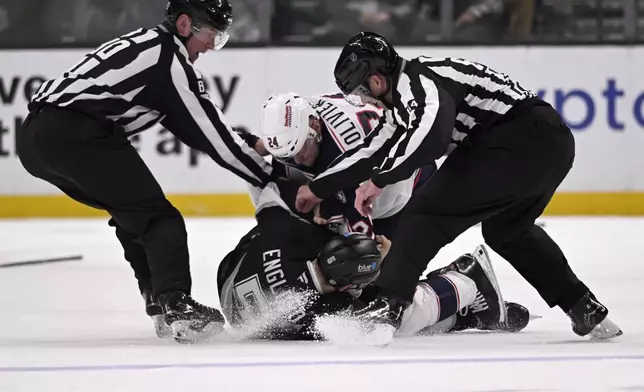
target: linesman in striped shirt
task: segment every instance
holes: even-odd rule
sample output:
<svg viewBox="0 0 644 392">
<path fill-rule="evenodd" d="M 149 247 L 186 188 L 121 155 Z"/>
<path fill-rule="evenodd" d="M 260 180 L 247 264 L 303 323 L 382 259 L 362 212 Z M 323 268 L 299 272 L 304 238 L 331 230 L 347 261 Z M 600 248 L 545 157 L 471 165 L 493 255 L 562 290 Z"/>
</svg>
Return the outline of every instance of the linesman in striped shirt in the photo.
<svg viewBox="0 0 644 392">
<path fill-rule="evenodd" d="M 380 297 L 361 313 L 364 317 L 398 326 L 404 309 L 411 302 L 418 277 L 441 249 L 470 227 L 482 222 L 482 233 L 487 244 L 510 263 L 535 288 L 550 307 L 558 306 L 571 318 L 574 333 L 582 336 L 609 337 L 621 334 L 621 330 L 606 318 L 608 311 L 575 275 L 559 247 L 534 221 L 540 216 L 573 164 L 575 145 L 572 133 L 552 107 L 512 79 L 481 64 L 456 58 L 419 57 L 411 60 L 401 58 L 384 37 L 371 33 L 359 33 L 345 45 L 334 70 L 337 85 L 349 99 L 359 103 L 370 103 L 386 108 L 378 126 L 364 140 L 362 144 L 346 152 L 307 186 L 300 187 L 296 208 L 307 211 L 322 199 L 331 198 L 336 191 L 364 182 L 356 191 L 356 207 L 365 217 L 371 213 L 371 202 L 381 194 L 383 188 L 406 178 L 415 170 L 447 154 L 447 158 L 432 179 L 411 199 L 404 212 L 393 240 L 393 246 L 376 284 Z M 507 323 L 506 315 L 502 314 L 498 323 Z"/>
<path fill-rule="evenodd" d="M 124 249 L 125 257 L 131 265 L 146 303 L 146 312 L 154 319 L 159 336 L 173 331 L 175 340 L 189 341 L 223 327 L 224 319 L 219 311 L 198 303 L 191 298 L 191 280 L 186 228 L 181 214 L 166 198 L 159 184 L 127 138 L 160 123 L 188 146 L 207 154 L 217 163 L 255 186 L 262 187 L 272 178 L 271 166 L 243 141 L 226 122 L 220 109 L 210 100 L 200 73 L 193 65 L 200 54 L 221 49 L 226 43 L 232 19 L 232 8 L 227 0 L 169 0 L 166 9 L 166 22 L 153 29 L 141 29 L 107 42 L 85 56 L 60 77 L 44 83 L 29 104 L 30 113 L 19 135 L 18 146 L 21 162 L 29 173 L 54 185 L 76 201 L 108 212 L 112 216 L 109 221 Z"/>
</svg>

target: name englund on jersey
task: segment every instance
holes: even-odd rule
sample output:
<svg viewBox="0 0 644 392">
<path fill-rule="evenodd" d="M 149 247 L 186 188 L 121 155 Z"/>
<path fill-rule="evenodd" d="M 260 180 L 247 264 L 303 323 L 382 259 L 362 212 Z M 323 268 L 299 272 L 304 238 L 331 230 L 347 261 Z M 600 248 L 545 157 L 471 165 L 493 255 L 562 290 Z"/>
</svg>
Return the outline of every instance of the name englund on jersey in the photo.
<svg viewBox="0 0 644 392">
<path fill-rule="evenodd" d="M 339 149 L 344 152 L 360 144 L 362 140 L 378 123 L 378 121 L 382 114 L 382 110 L 374 106 L 369 105 L 362 107 L 355 106 L 346 101 L 341 95 L 327 95 L 314 98 L 311 103 L 325 124 Z"/>
</svg>

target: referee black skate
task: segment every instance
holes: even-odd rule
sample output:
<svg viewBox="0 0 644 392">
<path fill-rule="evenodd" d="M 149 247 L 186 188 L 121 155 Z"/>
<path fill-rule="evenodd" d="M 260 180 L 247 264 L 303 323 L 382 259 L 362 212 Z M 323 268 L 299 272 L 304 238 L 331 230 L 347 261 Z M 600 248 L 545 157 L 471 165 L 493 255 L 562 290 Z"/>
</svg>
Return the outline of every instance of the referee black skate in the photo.
<svg viewBox="0 0 644 392">
<path fill-rule="evenodd" d="M 201 53 L 222 49 L 228 38 L 227 31 L 232 22 L 232 9 L 227 0 L 170 0 L 166 9 L 167 20 L 154 29 L 140 29 L 105 43 L 84 57 L 58 78 L 44 83 L 28 105 L 30 113 L 18 137 L 18 148 L 22 164 L 29 173 L 54 185 L 76 201 L 108 212 L 111 217 L 109 224 L 114 227 L 146 302 L 146 312 L 158 321 L 164 316 L 168 326 L 172 326 L 175 340 L 194 340 L 200 332 L 223 327 L 224 317 L 215 309 L 199 304 L 191 298 L 191 279 L 186 229 L 182 215 L 166 198 L 160 186 L 127 138 L 160 123 L 188 146 L 207 154 L 217 163 L 253 185 L 261 187 L 270 181 L 272 169 L 256 152 L 247 146 L 225 121 L 221 110 L 211 102 L 200 74 L 192 65 Z"/>
<path fill-rule="evenodd" d="M 535 288 L 550 307 L 559 306 L 571 319 L 574 332 L 582 336 L 590 334 L 597 339 L 621 335 L 621 330 L 606 318 L 608 311 L 575 275 L 557 244 L 535 223 L 572 166 L 575 154 L 574 137 L 555 109 L 506 75 L 478 63 L 455 58 L 420 57 L 410 60 L 402 59 L 385 38 L 373 33 L 359 33 L 345 45 L 334 70 L 337 86 L 355 103 L 375 103 L 387 109 L 378 126 L 359 148 L 348 151 L 308 186 L 300 188 L 297 207 L 301 210 L 309 210 L 321 199 L 330 198 L 337 191 L 367 180 L 356 192 L 356 208 L 365 216 L 369 214 L 371 201 L 379 195 L 384 187 L 407 177 L 415 170 L 449 153 L 448 157 L 434 176 L 410 201 L 403 214 L 388 258 L 376 283 L 380 297 L 361 313 L 368 318 L 399 326 L 402 310 L 411 302 L 418 277 L 439 251 L 467 229 L 481 222 L 485 242 L 510 263 Z"/>
</svg>

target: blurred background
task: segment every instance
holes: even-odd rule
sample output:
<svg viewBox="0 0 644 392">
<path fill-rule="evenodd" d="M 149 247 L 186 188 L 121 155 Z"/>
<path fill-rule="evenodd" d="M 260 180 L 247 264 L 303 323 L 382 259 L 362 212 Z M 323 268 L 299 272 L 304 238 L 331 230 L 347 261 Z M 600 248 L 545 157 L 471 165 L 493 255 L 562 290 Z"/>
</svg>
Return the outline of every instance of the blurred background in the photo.
<svg viewBox="0 0 644 392">
<path fill-rule="evenodd" d="M 644 41 L 644 0 L 233 0 L 234 18 L 231 44 L 241 46 L 322 46 L 341 45 L 347 37 L 360 30 L 371 30 L 385 35 L 398 45 L 445 44 L 542 44 L 575 43 L 579 44 L 640 42 Z M 0 48 L 92 47 L 112 38 L 143 26 L 153 27 L 162 20 L 166 0 L 0 0 Z"/>
</svg>

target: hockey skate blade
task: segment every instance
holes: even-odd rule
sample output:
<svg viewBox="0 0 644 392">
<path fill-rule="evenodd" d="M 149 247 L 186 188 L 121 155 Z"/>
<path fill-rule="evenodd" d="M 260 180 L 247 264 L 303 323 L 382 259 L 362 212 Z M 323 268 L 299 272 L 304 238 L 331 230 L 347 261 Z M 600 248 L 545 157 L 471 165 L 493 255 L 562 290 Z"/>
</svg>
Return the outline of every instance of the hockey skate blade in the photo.
<svg viewBox="0 0 644 392">
<path fill-rule="evenodd" d="M 170 327 L 174 340 L 179 343 L 186 344 L 190 344 L 205 340 L 220 333 L 224 330 L 224 323 L 216 322 L 212 322 L 199 330 L 195 330 L 192 326 L 190 321 L 186 320 L 180 320 L 172 323 Z"/>
<path fill-rule="evenodd" d="M 606 318 L 603 321 L 593 328 L 589 335 L 590 335 L 590 340 L 603 340 L 617 337 L 623 334 L 622 330 L 614 323 L 610 319 Z"/>
<path fill-rule="evenodd" d="M 172 330 L 166 323 L 163 315 L 155 315 L 151 316 L 155 329 L 156 334 L 158 338 L 163 339 L 169 338 L 173 335 Z"/>
<path fill-rule="evenodd" d="M 498 294 L 498 304 L 500 312 L 499 317 L 499 323 L 507 323 L 507 310 L 505 304 L 496 275 L 493 268 L 489 255 L 484 245 L 479 245 L 474 251 L 473 256 L 481 266 L 493 286 L 495 290 Z"/>
</svg>

